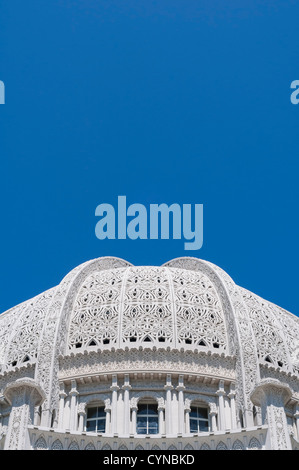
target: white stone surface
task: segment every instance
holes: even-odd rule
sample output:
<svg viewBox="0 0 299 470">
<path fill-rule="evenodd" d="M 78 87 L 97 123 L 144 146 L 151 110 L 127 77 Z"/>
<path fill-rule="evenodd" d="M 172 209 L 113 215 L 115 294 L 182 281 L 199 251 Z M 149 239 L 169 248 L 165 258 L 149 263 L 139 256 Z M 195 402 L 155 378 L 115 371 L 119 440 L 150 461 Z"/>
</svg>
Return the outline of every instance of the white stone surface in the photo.
<svg viewBox="0 0 299 470">
<path fill-rule="evenodd" d="M 0 449 L 102 449 L 106 448 L 149 449 L 226 449 L 298 448 L 299 434 L 299 320 L 296 316 L 240 287 L 220 268 L 208 262 L 194 258 L 179 258 L 160 266 L 134 266 L 119 258 L 106 257 L 87 262 L 71 271 L 57 286 L 0 315 Z M 139 404 L 156 403 L 160 432 L 149 436 L 137 434 L 136 427 Z M 106 430 L 102 435 L 86 432 L 86 410 L 92 406 L 103 406 L 106 414 Z M 190 409 L 195 406 L 208 408 L 209 431 L 192 434 L 190 430 Z"/>
</svg>

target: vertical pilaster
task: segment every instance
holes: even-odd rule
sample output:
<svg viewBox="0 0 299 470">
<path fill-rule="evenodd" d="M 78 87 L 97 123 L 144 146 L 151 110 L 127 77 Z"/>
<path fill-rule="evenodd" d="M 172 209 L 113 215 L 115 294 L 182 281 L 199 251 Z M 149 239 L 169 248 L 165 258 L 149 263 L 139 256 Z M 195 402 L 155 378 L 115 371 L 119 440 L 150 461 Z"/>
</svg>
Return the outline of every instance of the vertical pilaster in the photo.
<svg viewBox="0 0 299 470">
<path fill-rule="evenodd" d="M 217 414 L 216 410 L 214 410 L 210 412 L 211 427 L 211 431 L 214 432 L 217 430 L 217 426 L 216 417 Z"/>
<path fill-rule="evenodd" d="M 65 392 L 65 388 L 64 383 L 60 383 L 59 400 L 59 410 L 58 423 L 58 427 L 59 429 L 63 429 L 64 427 L 64 413 L 65 399 L 67 395 Z"/>
<path fill-rule="evenodd" d="M 230 399 L 231 420 L 231 429 L 236 429 L 237 427 L 236 413 L 235 398 L 236 394 L 235 389 L 235 385 L 233 384 L 231 384 L 230 389 L 228 396 Z"/>
<path fill-rule="evenodd" d="M 183 375 L 180 375 L 179 378 L 178 383 L 178 387 L 177 385 L 176 389 L 178 393 L 178 434 L 182 435 L 185 431 L 184 426 L 184 392 L 185 388 L 183 380 Z"/>
<path fill-rule="evenodd" d="M 163 435 L 164 433 L 165 435 L 164 424 L 164 412 L 165 408 L 164 404 L 159 404 L 158 407 L 158 416 L 159 430 L 159 434 Z"/>
<path fill-rule="evenodd" d="M 166 382 L 166 386 L 165 384 L 164 388 L 166 391 L 166 395 L 165 414 L 166 434 L 167 435 L 171 435 L 172 433 L 172 420 L 171 399 L 171 392 L 173 388 L 171 381 L 171 376 L 169 373 L 167 376 Z"/>
<path fill-rule="evenodd" d="M 123 415 L 124 421 L 124 429 L 123 429 L 125 437 L 129 437 L 130 431 L 130 398 L 129 394 L 132 387 L 130 386 L 129 379 L 129 374 L 125 374 L 124 383 L 125 384 L 121 387 L 124 391 L 124 417 Z"/>
<path fill-rule="evenodd" d="M 72 380 L 71 383 L 71 389 L 69 393 L 70 397 L 70 422 L 69 427 L 70 431 L 76 431 L 77 429 L 77 398 L 79 394 L 76 387 L 77 387 L 76 380 Z"/>
<path fill-rule="evenodd" d="M 299 440 L 299 403 L 296 407 L 296 410 L 294 414 L 295 421 L 296 427 L 297 436 L 297 440 Z"/>
<path fill-rule="evenodd" d="M 137 403 L 133 403 L 131 406 L 131 432 L 134 436 L 137 432 L 137 427 L 136 429 L 137 423 Z"/>
<path fill-rule="evenodd" d="M 185 430 L 186 434 L 190 434 L 190 414 L 191 410 L 190 405 L 190 401 L 188 400 L 185 405 Z"/>
<path fill-rule="evenodd" d="M 83 432 L 84 430 L 84 424 L 86 413 L 86 411 L 82 409 L 81 408 L 78 412 L 79 418 L 78 426 L 78 430 L 79 432 Z"/>
<path fill-rule="evenodd" d="M 219 420 L 219 430 L 220 430 L 224 431 L 226 427 L 225 418 L 224 399 L 225 392 L 224 387 L 224 382 L 225 381 L 221 380 L 219 382 L 219 388 L 216 393 L 216 394 L 218 397 L 219 414 L 218 412 Z"/>
<path fill-rule="evenodd" d="M 106 403 L 105 408 L 106 415 L 105 428 L 105 434 L 110 435 L 111 433 L 111 408 L 110 404 Z"/>
<path fill-rule="evenodd" d="M 110 388 L 112 392 L 112 396 L 111 405 L 112 409 L 111 410 L 111 433 L 116 435 L 117 431 L 117 407 L 118 393 L 119 387 L 117 384 L 117 375 L 112 375 L 112 384 Z"/>
</svg>

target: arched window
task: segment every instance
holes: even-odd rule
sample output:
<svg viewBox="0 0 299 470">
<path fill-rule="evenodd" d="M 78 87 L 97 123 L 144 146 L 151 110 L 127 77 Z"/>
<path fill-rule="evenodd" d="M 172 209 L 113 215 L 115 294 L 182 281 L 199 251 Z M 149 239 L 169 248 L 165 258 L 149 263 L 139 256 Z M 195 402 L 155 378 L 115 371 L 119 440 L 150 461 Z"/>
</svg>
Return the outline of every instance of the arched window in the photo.
<svg viewBox="0 0 299 470">
<path fill-rule="evenodd" d="M 137 434 L 158 434 L 159 430 L 158 417 L 158 413 L 157 404 L 154 402 L 143 402 L 138 404 L 137 419 Z"/>
<path fill-rule="evenodd" d="M 192 433 L 196 433 L 209 431 L 209 424 L 208 409 L 207 407 L 199 406 L 191 406 L 190 419 L 190 432 Z"/>
<path fill-rule="evenodd" d="M 103 406 L 93 406 L 88 408 L 87 407 L 86 426 L 86 431 L 89 432 L 105 433 L 106 417 L 105 407 Z"/>
</svg>

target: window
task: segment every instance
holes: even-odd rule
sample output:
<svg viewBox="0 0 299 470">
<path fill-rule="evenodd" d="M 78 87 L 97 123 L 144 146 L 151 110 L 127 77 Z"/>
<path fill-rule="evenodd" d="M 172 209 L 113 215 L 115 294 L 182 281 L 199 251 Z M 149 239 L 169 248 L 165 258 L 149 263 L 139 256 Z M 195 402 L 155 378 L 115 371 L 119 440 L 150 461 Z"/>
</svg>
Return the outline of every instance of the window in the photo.
<svg viewBox="0 0 299 470">
<path fill-rule="evenodd" d="M 193 433 L 204 432 L 209 430 L 208 408 L 198 407 L 191 407 L 190 418 L 190 432 Z"/>
<path fill-rule="evenodd" d="M 88 432 L 93 432 L 104 433 L 105 431 L 106 418 L 106 414 L 104 410 L 104 406 L 97 406 L 99 407 L 95 407 L 89 408 L 87 409 L 86 430 Z"/>
<path fill-rule="evenodd" d="M 156 404 L 141 404 L 138 406 L 137 417 L 137 434 L 158 434 L 158 413 Z"/>
</svg>

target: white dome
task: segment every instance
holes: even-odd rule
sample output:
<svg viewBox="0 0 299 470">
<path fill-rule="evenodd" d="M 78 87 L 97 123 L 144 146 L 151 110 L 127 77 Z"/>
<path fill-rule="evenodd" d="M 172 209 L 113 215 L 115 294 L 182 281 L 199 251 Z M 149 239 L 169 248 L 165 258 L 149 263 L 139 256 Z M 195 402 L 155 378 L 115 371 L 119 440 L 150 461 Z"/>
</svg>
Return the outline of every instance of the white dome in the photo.
<svg viewBox="0 0 299 470">
<path fill-rule="evenodd" d="M 54 413 L 58 414 L 60 386 L 65 386 L 79 380 L 84 390 L 85 383 L 111 379 L 113 389 L 113 377 L 120 377 L 126 388 L 127 380 L 161 380 L 169 374 L 182 385 L 183 376 L 191 382 L 210 384 L 211 390 L 220 381 L 222 387 L 236 390 L 236 421 L 253 425 L 254 405 L 252 398 L 260 395 L 259 383 L 278 380 L 290 390 L 292 407 L 299 399 L 299 319 L 283 309 L 236 285 L 227 273 L 211 263 L 194 258 L 177 258 L 161 266 L 133 266 L 128 262 L 117 258 L 105 257 L 84 263 L 73 270 L 55 287 L 11 309 L 0 316 L 0 386 L 3 392 L 8 385 L 23 377 L 35 381 L 35 390 L 40 389 L 45 398 L 43 405 L 44 423 L 50 423 Z M 214 398 L 208 405 L 213 408 Z M 14 390 L 14 384 L 9 386 L 9 390 Z"/>
</svg>

